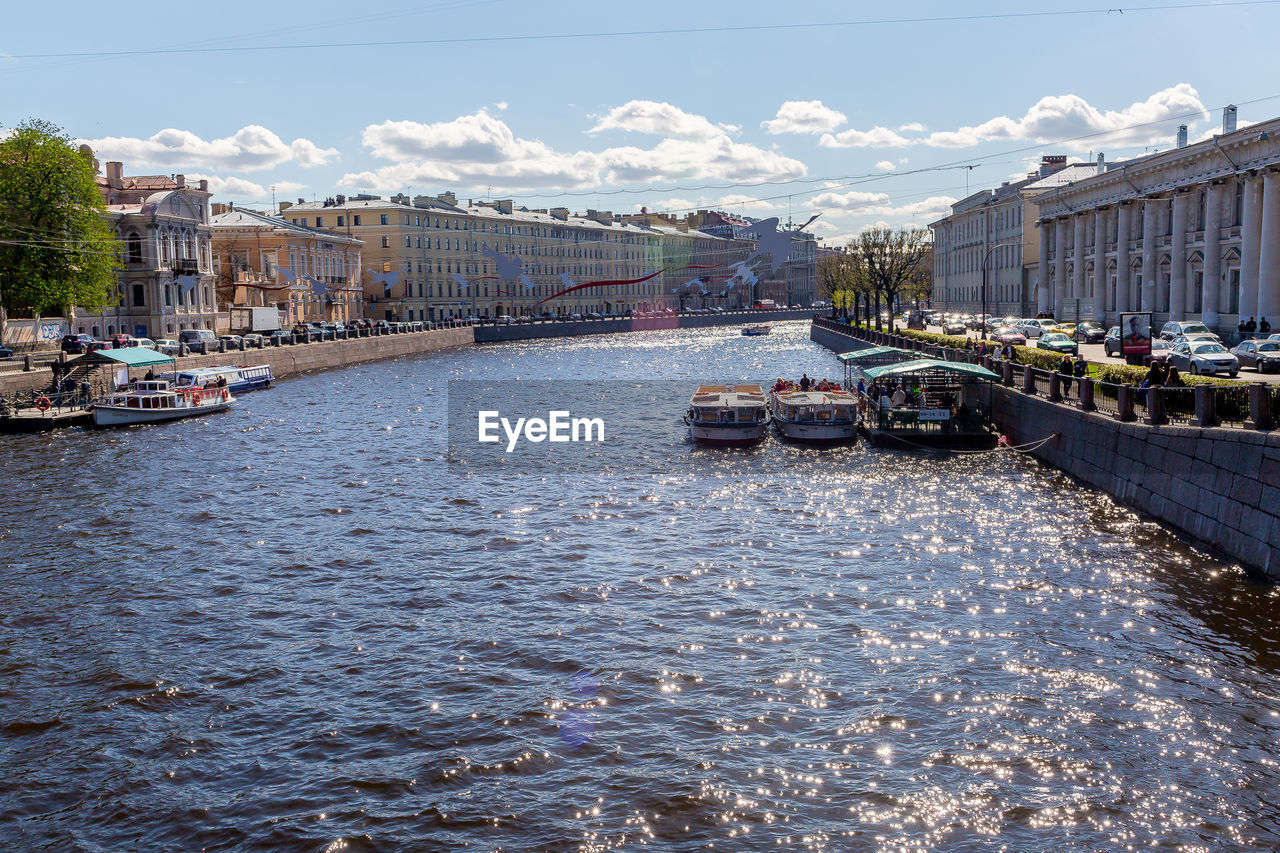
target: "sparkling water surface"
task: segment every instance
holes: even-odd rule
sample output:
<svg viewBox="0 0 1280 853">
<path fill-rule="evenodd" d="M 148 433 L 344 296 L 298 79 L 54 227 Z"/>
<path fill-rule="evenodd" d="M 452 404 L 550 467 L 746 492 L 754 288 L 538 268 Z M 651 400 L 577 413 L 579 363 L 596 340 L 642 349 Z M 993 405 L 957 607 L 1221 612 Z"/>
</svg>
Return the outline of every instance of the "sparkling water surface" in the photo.
<svg viewBox="0 0 1280 853">
<path fill-rule="evenodd" d="M 782 323 L 769 338 L 742 338 L 736 328 L 652 332 L 468 348 L 293 378 L 240 399 L 235 412 L 161 426 L 3 439 L 0 557 L 0 847 L 17 850 L 952 850 L 956 851 L 1271 850 L 1280 846 L 1280 638 L 1276 591 L 1192 549 L 1093 489 L 1013 452 L 947 456 L 854 447 L 816 450 L 779 443 L 728 453 L 679 443 L 670 471 L 638 470 L 627 457 L 606 457 L 592 476 L 449 466 L 445 395 L 449 380 L 664 378 L 688 383 L 840 375 L 834 356 L 807 340 L 807 323 Z"/>
</svg>

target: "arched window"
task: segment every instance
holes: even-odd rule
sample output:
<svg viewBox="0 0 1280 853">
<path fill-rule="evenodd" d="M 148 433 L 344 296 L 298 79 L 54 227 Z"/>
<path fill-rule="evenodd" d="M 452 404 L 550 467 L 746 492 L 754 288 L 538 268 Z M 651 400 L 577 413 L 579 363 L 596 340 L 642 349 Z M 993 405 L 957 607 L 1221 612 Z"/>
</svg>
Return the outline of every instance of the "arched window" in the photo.
<svg viewBox="0 0 1280 853">
<path fill-rule="evenodd" d="M 143 284 L 136 283 L 132 285 L 132 303 L 134 307 L 145 307 L 145 288 Z"/>
<path fill-rule="evenodd" d="M 127 262 L 133 264 L 139 264 L 143 263 L 143 258 L 142 241 L 140 235 L 136 232 L 130 232 L 127 238 Z"/>
</svg>

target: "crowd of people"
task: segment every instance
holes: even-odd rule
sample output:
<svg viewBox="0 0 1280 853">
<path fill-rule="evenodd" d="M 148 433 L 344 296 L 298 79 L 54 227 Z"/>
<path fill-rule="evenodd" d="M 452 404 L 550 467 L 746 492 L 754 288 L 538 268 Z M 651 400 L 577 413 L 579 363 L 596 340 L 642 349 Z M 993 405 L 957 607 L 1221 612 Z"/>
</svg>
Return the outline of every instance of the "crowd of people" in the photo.
<svg viewBox="0 0 1280 853">
<path fill-rule="evenodd" d="M 799 381 L 793 381 L 781 378 L 777 378 L 771 390 L 777 393 L 800 391 L 805 392 L 811 391 L 826 392 L 842 391 L 843 387 L 840 382 L 827 379 L 812 380 L 804 373 Z"/>
<path fill-rule="evenodd" d="M 1271 332 L 1271 326 L 1266 317 L 1262 317 L 1260 322 L 1255 322 L 1254 317 L 1251 315 L 1247 321 L 1242 320 L 1239 324 L 1238 329 L 1242 340 L 1252 339 L 1259 336 L 1265 338 L 1269 336 Z"/>
</svg>

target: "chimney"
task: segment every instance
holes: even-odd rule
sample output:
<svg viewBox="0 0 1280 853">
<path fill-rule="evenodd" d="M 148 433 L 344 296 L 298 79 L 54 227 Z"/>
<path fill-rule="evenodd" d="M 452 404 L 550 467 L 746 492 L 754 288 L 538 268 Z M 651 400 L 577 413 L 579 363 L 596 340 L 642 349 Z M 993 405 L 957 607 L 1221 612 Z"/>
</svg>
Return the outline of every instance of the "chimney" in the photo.
<svg viewBox="0 0 1280 853">
<path fill-rule="evenodd" d="M 199 190 L 203 192 L 208 192 L 208 179 L 202 179 L 198 182 Z"/>
<path fill-rule="evenodd" d="M 1232 104 L 1226 106 L 1223 111 L 1223 121 L 1222 130 L 1223 134 L 1228 134 L 1237 130 L 1237 109 L 1236 105 Z"/>
<path fill-rule="evenodd" d="M 1100 152 L 1097 157 L 1096 166 L 1096 170 L 1098 174 L 1103 174 L 1106 170 L 1105 158 L 1104 153 Z"/>
<path fill-rule="evenodd" d="M 177 187 L 182 188 L 186 186 L 185 175 L 181 174 L 177 174 L 174 179 Z"/>
<path fill-rule="evenodd" d="M 550 209 L 550 215 L 555 218 L 562 221 L 566 221 L 569 215 L 569 209 L 562 207 Z"/>
<path fill-rule="evenodd" d="M 1177 143 L 1176 147 L 1180 149 L 1188 146 L 1188 126 L 1184 124 L 1179 126 L 1177 136 Z"/>
<path fill-rule="evenodd" d="M 452 206 L 457 206 L 457 196 L 451 191 L 447 191 L 438 195 L 437 199 Z"/>
<path fill-rule="evenodd" d="M 279 211 L 281 215 L 287 210 L 293 206 L 293 204 L 287 201 L 283 201 L 279 203 Z"/>
<path fill-rule="evenodd" d="M 494 205 L 501 213 L 509 215 L 513 213 L 513 200 L 509 199 L 501 200 L 496 200 Z"/>
<path fill-rule="evenodd" d="M 211 213 L 214 217 L 228 212 L 233 208 L 227 204 L 215 202 L 211 204 Z"/>
<path fill-rule="evenodd" d="M 1060 171 L 1066 167 L 1066 155 L 1043 155 L 1039 171 L 1040 177 L 1047 177 Z"/>
<path fill-rule="evenodd" d="M 123 187 L 123 164 L 119 161 L 109 161 L 106 165 L 106 175 L 109 187 L 118 189 Z"/>
</svg>

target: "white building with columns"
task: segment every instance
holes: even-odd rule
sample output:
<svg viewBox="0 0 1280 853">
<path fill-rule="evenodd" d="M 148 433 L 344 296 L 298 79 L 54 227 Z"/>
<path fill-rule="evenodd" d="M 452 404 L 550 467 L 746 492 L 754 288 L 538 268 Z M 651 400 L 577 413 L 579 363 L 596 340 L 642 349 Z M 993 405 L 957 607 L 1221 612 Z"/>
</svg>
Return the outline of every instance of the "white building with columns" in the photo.
<svg viewBox="0 0 1280 853">
<path fill-rule="evenodd" d="M 1215 330 L 1232 334 L 1241 320 L 1266 317 L 1274 326 L 1280 319 L 1280 118 L 1236 129 L 1235 107 L 1226 108 L 1222 132 L 1194 145 L 1186 144 L 1185 128 L 1181 129 L 1177 148 L 1109 166 L 1079 180 L 1049 186 L 1027 185 L 1021 193 L 1038 204 L 1037 309 L 1071 317 L 1074 306 L 1099 323 L 1114 324 L 1120 311 L 1152 311 L 1156 327 L 1170 320 L 1200 320 Z"/>
</svg>

